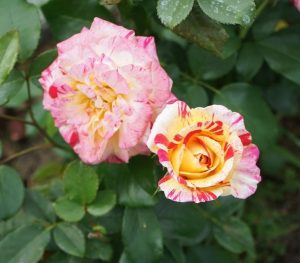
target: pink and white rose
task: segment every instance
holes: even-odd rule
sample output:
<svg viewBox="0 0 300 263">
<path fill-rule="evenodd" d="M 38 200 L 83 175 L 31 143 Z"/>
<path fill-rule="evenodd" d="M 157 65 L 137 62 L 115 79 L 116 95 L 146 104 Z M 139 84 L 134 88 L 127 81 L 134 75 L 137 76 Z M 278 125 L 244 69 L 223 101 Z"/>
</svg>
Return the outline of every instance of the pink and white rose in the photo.
<svg viewBox="0 0 300 263">
<path fill-rule="evenodd" d="M 94 164 L 105 161 L 114 162 L 128 162 L 129 158 L 134 155 L 148 152 L 146 143 L 153 121 L 168 101 L 174 98 L 171 92 L 172 81 L 160 65 L 157 55 L 153 37 L 143 37 L 135 36 L 134 31 L 116 25 L 95 17 L 90 29 L 84 28 L 81 32 L 58 44 L 58 57 L 42 74 L 40 82 L 44 90 L 43 106 L 50 111 L 59 130 L 64 139 L 74 150 L 85 163 Z"/>
<path fill-rule="evenodd" d="M 157 154 L 162 165 L 167 168 L 167 174 L 160 180 L 159 185 L 160 189 L 165 193 L 166 197 L 174 201 L 181 202 L 204 202 L 213 200 L 221 196 L 233 195 L 234 197 L 243 199 L 248 197 L 256 191 L 257 185 L 261 181 L 260 170 L 256 165 L 259 155 L 259 150 L 252 142 L 251 134 L 245 129 L 243 118 L 239 113 L 233 112 L 223 106 L 218 105 L 214 105 L 203 108 L 202 107 L 191 109 L 182 101 L 178 101 L 172 104 L 167 105 L 157 118 L 154 124 L 149 138 L 147 144 L 151 151 Z"/>
</svg>

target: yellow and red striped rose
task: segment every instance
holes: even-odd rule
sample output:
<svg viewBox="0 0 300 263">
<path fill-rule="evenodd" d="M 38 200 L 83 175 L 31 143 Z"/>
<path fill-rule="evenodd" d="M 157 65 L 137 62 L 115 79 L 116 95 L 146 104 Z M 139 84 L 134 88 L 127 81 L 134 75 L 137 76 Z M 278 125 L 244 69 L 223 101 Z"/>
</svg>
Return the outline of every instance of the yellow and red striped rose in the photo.
<svg viewBox="0 0 300 263">
<path fill-rule="evenodd" d="M 147 144 L 151 151 L 157 154 L 162 165 L 166 167 L 168 171 L 166 175 L 160 180 L 159 185 L 160 189 L 164 191 L 166 197 L 172 200 L 180 202 L 203 202 L 213 200 L 220 196 L 232 195 L 238 198 L 246 198 L 255 192 L 257 185 L 261 180 L 260 171 L 256 164 L 259 154 L 257 146 L 252 143 L 251 135 L 245 128 L 243 118 L 239 113 L 232 112 L 224 106 L 214 105 L 203 108 L 202 107 L 191 109 L 182 101 L 178 101 L 172 104 L 167 105 L 157 118 L 154 124 L 149 138 Z"/>
</svg>

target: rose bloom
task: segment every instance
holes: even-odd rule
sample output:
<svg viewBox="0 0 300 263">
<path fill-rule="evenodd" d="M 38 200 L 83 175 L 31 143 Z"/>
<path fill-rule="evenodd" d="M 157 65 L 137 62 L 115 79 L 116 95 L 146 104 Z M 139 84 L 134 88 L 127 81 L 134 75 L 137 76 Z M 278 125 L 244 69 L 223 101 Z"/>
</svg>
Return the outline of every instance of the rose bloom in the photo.
<svg viewBox="0 0 300 263">
<path fill-rule="evenodd" d="M 203 108 L 202 107 L 191 109 L 182 101 L 178 101 L 172 104 L 167 105 L 157 118 L 154 124 L 149 138 L 147 144 L 151 151 L 158 155 L 160 163 L 167 168 L 167 173 L 159 182 L 160 189 L 164 191 L 166 197 L 174 201 L 183 202 L 203 202 L 213 200 L 220 196 L 232 195 L 238 198 L 246 198 L 255 192 L 258 184 L 261 180 L 260 171 L 256 164 L 259 154 L 257 146 L 252 143 L 251 135 L 245 128 L 243 118 L 240 114 L 231 111 L 224 106 L 214 105 Z"/>
<path fill-rule="evenodd" d="M 300 10 L 300 0 L 292 0 L 292 2 L 297 9 L 299 12 Z"/>
<path fill-rule="evenodd" d="M 45 109 L 50 111 L 59 130 L 64 139 L 74 150 L 85 163 L 94 164 L 104 161 L 113 162 L 127 162 L 132 155 L 148 152 L 146 142 L 153 122 L 157 115 L 165 105 L 173 96 L 171 92 L 172 81 L 160 65 L 157 55 L 153 37 L 136 37 L 133 31 L 95 17 L 90 29 L 83 28 L 82 32 L 58 44 L 58 57 L 42 74 L 40 82 L 44 90 L 43 104 Z"/>
</svg>

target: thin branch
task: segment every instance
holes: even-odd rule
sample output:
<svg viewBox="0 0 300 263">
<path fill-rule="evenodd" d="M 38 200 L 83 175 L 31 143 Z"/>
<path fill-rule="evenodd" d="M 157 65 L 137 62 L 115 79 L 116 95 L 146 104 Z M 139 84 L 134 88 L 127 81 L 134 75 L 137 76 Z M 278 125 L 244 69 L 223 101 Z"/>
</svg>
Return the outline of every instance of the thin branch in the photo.
<svg viewBox="0 0 300 263">
<path fill-rule="evenodd" d="M 12 160 L 27 154 L 38 150 L 45 149 L 53 147 L 53 145 L 46 143 L 48 144 L 43 144 L 34 146 L 21 151 L 14 154 L 13 154 L 5 159 L 1 161 L 0 160 L 0 164 L 3 164 L 8 162 Z"/>
<path fill-rule="evenodd" d="M 200 85 L 209 90 L 215 93 L 215 94 L 222 95 L 222 93 L 217 89 L 211 85 L 201 80 L 194 78 L 191 76 L 183 72 L 181 72 L 181 75 L 185 78 L 195 83 Z"/>
<path fill-rule="evenodd" d="M 4 114 L 0 114 L 0 119 L 2 119 L 14 121 L 21 122 L 25 124 L 35 126 L 35 124 L 33 122 L 29 121 L 16 117 Z"/>
</svg>

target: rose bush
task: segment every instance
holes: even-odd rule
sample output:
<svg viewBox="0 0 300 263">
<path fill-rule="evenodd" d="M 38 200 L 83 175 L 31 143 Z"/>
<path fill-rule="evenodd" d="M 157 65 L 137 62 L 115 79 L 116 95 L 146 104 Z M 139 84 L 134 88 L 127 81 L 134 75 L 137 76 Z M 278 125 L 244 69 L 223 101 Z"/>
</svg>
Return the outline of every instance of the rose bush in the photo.
<svg viewBox="0 0 300 263">
<path fill-rule="evenodd" d="M 54 118 L 55 123 L 66 142 L 70 145 L 83 161 L 90 164 L 95 164 L 103 161 L 116 162 L 127 162 L 132 155 L 147 153 L 146 142 L 152 123 L 167 101 L 172 99 L 171 89 L 172 81 L 161 67 L 157 57 L 154 37 L 136 37 L 132 31 L 95 17 L 90 29 L 83 28 L 82 32 L 58 44 L 58 57 L 48 68 L 43 71 L 40 82 L 44 90 L 44 97 L 43 102 L 45 109 L 49 110 Z"/>
<path fill-rule="evenodd" d="M 50 263 L 65 262 L 179 263 L 298 262 L 299 252 L 297 245 L 299 218 L 299 154 L 300 72 L 300 54 L 299 50 L 300 18 L 296 0 L 86 0 L 0 0 L 0 262 Z"/>
<path fill-rule="evenodd" d="M 191 110 L 183 101 L 179 101 L 167 106 L 157 118 L 154 124 L 147 144 L 151 151 L 158 155 L 160 163 L 167 168 L 168 172 L 159 182 L 159 186 L 164 192 L 166 197 L 174 201 L 183 202 L 203 202 L 213 200 L 220 196 L 232 195 L 235 197 L 244 199 L 253 194 L 256 190 L 257 185 L 261 180 L 259 167 L 255 166 L 259 156 L 259 150 L 252 142 L 251 134 L 245 129 L 243 118 L 240 114 L 231 111 L 225 107 L 220 105 L 214 105 L 203 108 L 199 107 Z"/>
</svg>

